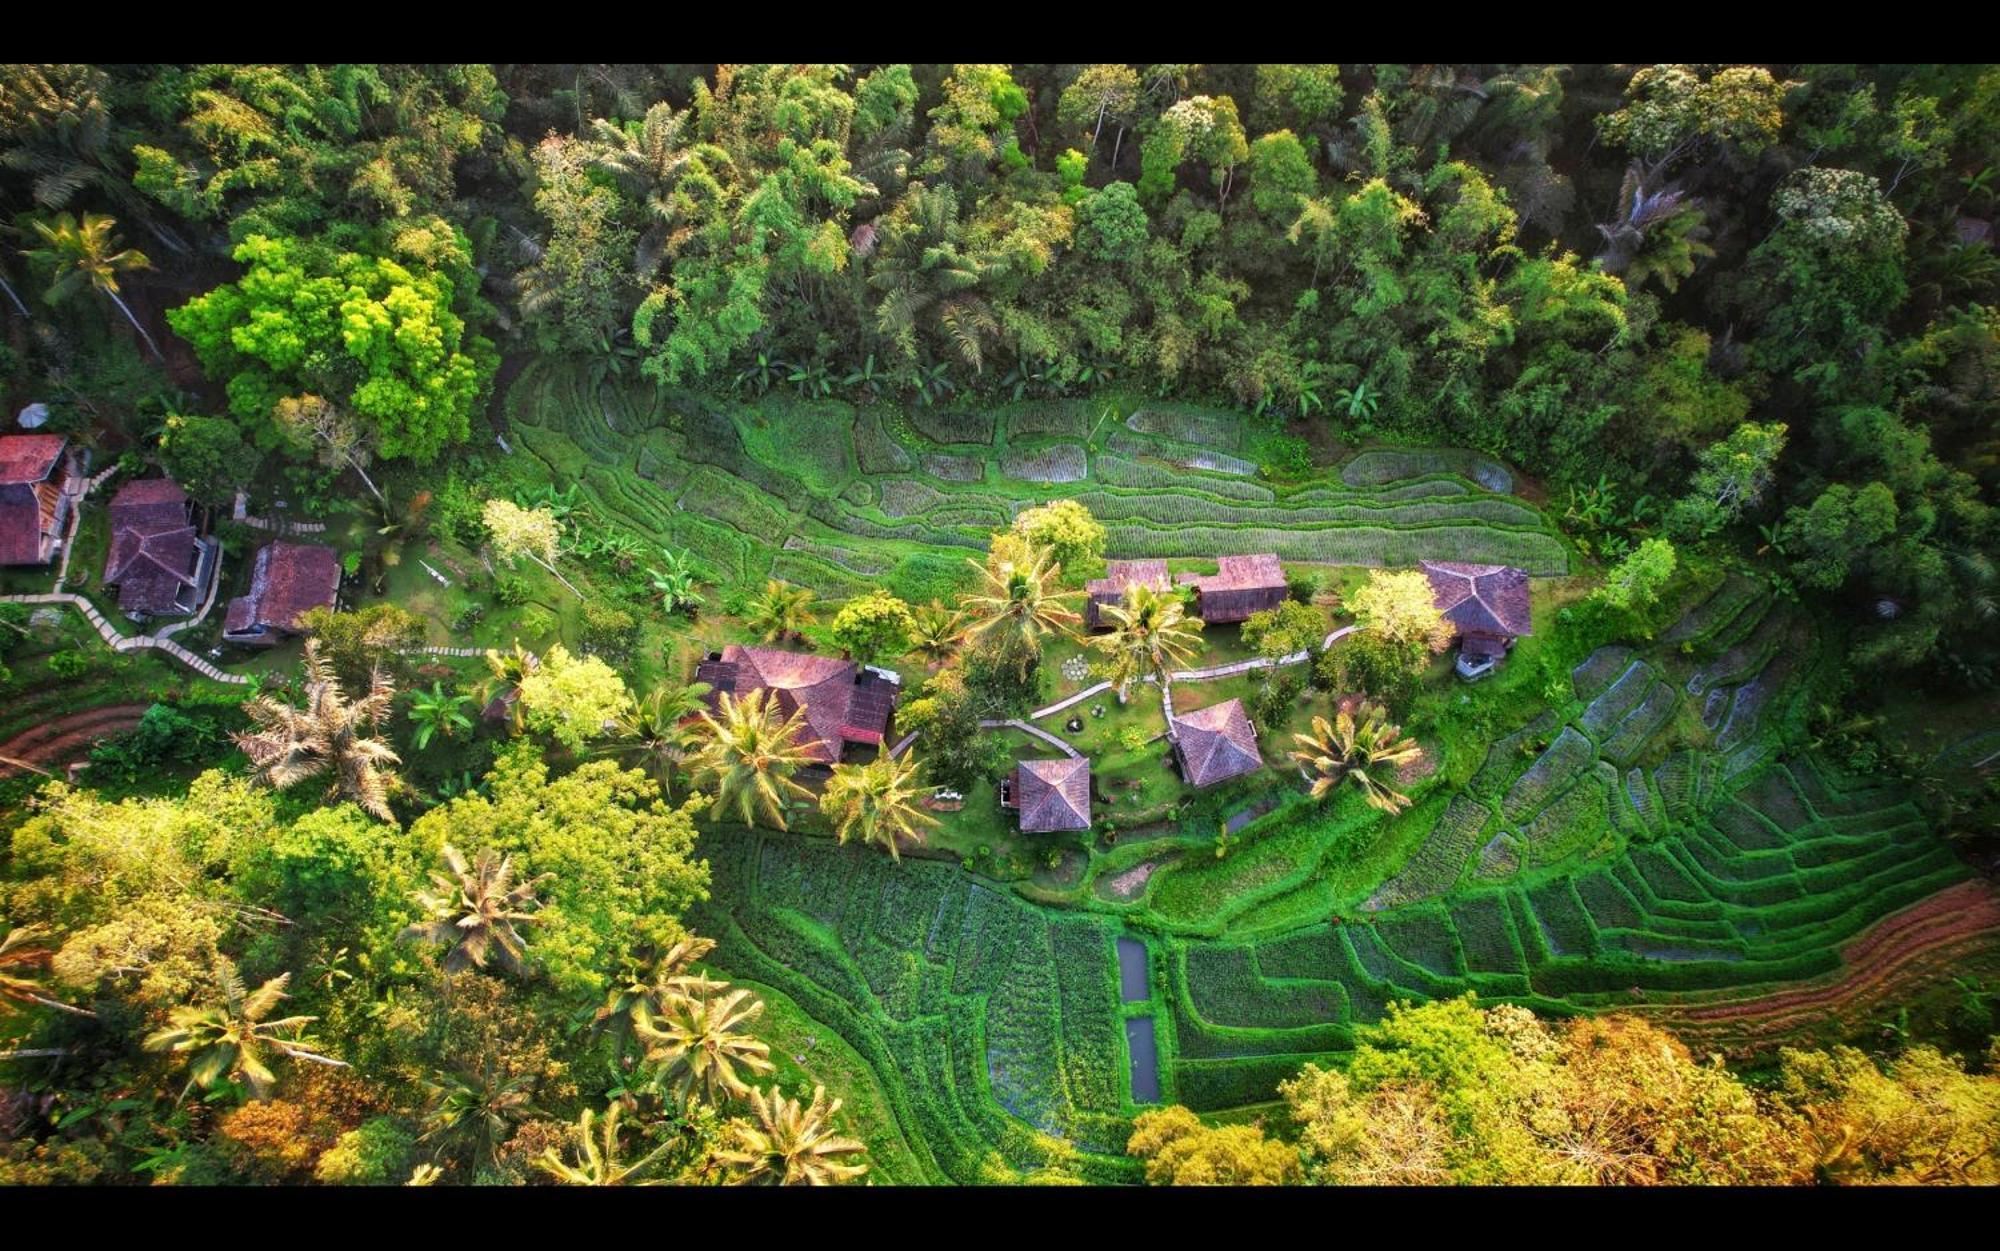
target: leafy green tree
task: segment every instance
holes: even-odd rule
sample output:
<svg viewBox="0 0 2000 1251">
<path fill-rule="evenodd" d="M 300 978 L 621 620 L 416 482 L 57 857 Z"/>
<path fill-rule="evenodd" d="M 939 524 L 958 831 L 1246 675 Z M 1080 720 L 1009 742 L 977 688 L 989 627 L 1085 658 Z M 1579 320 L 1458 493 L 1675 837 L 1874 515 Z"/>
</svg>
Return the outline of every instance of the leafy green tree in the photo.
<svg viewBox="0 0 2000 1251">
<path fill-rule="evenodd" d="M 1786 444 L 1787 424 L 1744 422 L 1729 437 L 1703 450 L 1685 496 L 1675 504 L 1669 519 L 1675 534 L 1690 537 L 1709 535 L 1736 520 L 1747 509 L 1758 504 L 1772 480 L 1776 459 Z"/>
<path fill-rule="evenodd" d="M 983 712 L 977 697 L 968 687 L 964 673 L 957 666 L 945 668 L 926 683 L 921 697 L 907 701 L 898 711 L 898 728 L 918 735 L 922 748 L 926 781 L 963 792 L 978 779 L 999 773 L 1005 753 L 995 738 L 980 727 Z"/>
<path fill-rule="evenodd" d="M 561 525 L 551 510 L 546 508 L 526 509 L 504 498 L 487 499 L 482 515 L 497 555 L 511 564 L 525 558 L 546 570 L 581 600 L 585 597 L 555 566 L 562 532 Z"/>
<path fill-rule="evenodd" d="M 400 652 L 420 646 L 425 638 L 425 621 L 398 604 L 380 602 L 346 611 L 326 607 L 311 609 L 299 617 L 299 626 L 317 645 L 318 652 L 324 657 L 343 684 L 357 686 L 368 682 L 373 671 L 394 672 L 403 662 Z"/>
<path fill-rule="evenodd" d="M 910 605 L 885 591 L 878 589 L 848 601 L 834 617 L 830 629 L 830 636 L 851 658 L 864 665 L 900 655 L 908 650 L 915 623 Z"/>
<path fill-rule="evenodd" d="M 1097 64 L 1084 67 L 1063 90 L 1058 100 L 1057 120 L 1075 136 L 1089 130 L 1089 153 L 1094 155 L 1101 134 L 1107 122 L 1117 129 L 1110 167 L 1115 168 L 1124 132 L 1139 102 L 1140 94 L 1139 75 L 1128 65 Z"/>
<path fill-rule="evenodd" d="M 630 264 L 640 235 L 628 220 L 623 199 L 607 180 L 591 177 L 595 154 L 586 141 L 550 135 L 534 148 L 533 159 L 537 182 L 533 204 L 551 231 L 532 263 L 516 275 L 520 309 L 545 349 L 589 352 L 602 346 L 627 327 L 640 295 Z"/>
<path fill-rule="evenodd" d="M 582 753 L 589 742 L 611 733 L 633 702 L 629 691 L 617 671 L 596 656 L 573 657 L 559 642 L 551 646 L 533 671 L 523 676 L 519 684 L 521 706 L 527 728 L 547 732 L 571 752 Z"/>
<path fill-rule="evenodd" d="M 1076 240 L 1079 250 L 1087 257 L 1112 265 L 1126 264 L 1136 259 L 1150 236 L 1148 218 L 1132 184 L 1115 180 L 1083 196 L 1077 206 Z"/>
<path fill-rule="evenodd" d="M 1298 1163 L 1294 1152 L 1284 1143 L 1267 1139 L 1257 1127 L 1245 1124 L 1208 1128 L 1188 1109 L 1178 1105 L 1144 1112 L 1135 1120 L 1126 1153 L 1146 1160 L 1146 1179 L 1150 1185 L 1222 1185 L 1245 1186 L 1287 1184 L 1297 1179 Z"/>
<path fill-rule="evenodd" d="M 1626 106 L 1595 119 L 1600 138 L 1629 150 L 1647 162 L 1649 173 L 1661 171 L 1716 144 L 1754 157 L 1776 141 L 1783 123 L 1782 101 L 1787 87 L 1758 66 L 1728 66 L 1705 78 L 1692 66 L 1658 65 L 1638 69 L 1625 88 Z"/>
<path fill-rule="evenodd" d="M 1252 181 L 1252 205 L 1274 225 L 1287 227 L 1296 220 L 1306 199 L 1317 191 L 1318 180 L 1305 147 L 1290 130 L 1280 130 L 1260 136 L 1249 147 L 1249 159 Z"/>
<path fill-rule="evenodd" d="M 442 272 L 415 270 L 395 261 L 298 240 L 253 235 L 236 248 L 234 258 L 248 268 L 241 279 L 215 288 L 167 314 L 168 323 L 192 346 L 210 377 L 226 378 L 230 411 L 267 446 L 278 437 L 271 415 L 281 399 L 307 394 L 325 397 L 365 426 L 382 456 L 429 464 L 447 447 L 464 441 L 497 367 L 497 355 L 488 340 L 469 333 L 455 306 L 455 281 Z"/>
<path fill-rule="evenodd" d="M 608 760 L 590 761 L 556 779 L 533 746 L 523 743 L 502 754 L 486 780 L 485 793 L 465 794 L 424 814 L 411 827 L 411 840 L 419 846 L 463 843 L 494 849 L 540 881 L 541 907 L 534 912 L 536 964 L 562 994 L 601 996 L 612 975 L 642 949 L 665 950 L 686 935 L 677 918 L 707 892 L 707 865 L 694 857 L 694 818 L 706 805 L 698 798 L 672 808 L 660 802 L 658 787 L 638 770 L 622 770 Z"/>
<path fill-rule="evenodd" d="M 378 1116 L 342 1133 L 315 1164 L 314 1179 L 324 1184 L 367 1186 L 393 1185 L 407 1174 L 416 1143 L 414 1135 L 393 1117 Z"/>
<path fill-rule="evenodd" d="M 244 441 L 237 424 L 227 419 L 190 415 L 169 415 L 164 422 L 159 443 L 161 467 L 195 499 L 208 502 L 222 503 L 257 476 L 262 455 Z"/>
<path fill-rule="evenodd" d="M 1025 509 L 1016 515 L 1011 531 L 1033 547 L 1047 550 L 1072 582 L 1091 575 L 1103 560 L 1107 533 L 1085 506 L 1074 500 L 1056 500 L 1046 504 Z"/>
<path fill-rule="evenodd" d="M 705 683 L 669 684 L 655 687 L 646 698 L 631 704 L 615 721 L 615 740 L 603 749 L 608 753 L 633 759 L 660 784 L 663 794 L 671 799 L 673 778 L 686 762 L 697 737 L 695 726 L 711 687 Z"/>
<path fill-rule="evenodd" d="M 1756 345 L 1758 358 L 1774 370 L 1793 372 L 1802 379 L 1830 382 L 1849 372 L 1846 363 L 1881 339 L 1880 325 L 1908 294 L 1903 262 L 1908 226 L 1873 177 L 1860 171 L 1810 167 L 1790 173 L 1771 197 L 1778 221 L 1770 236 L 1753 251 L 1743 277 L 1746 304 L 1764 322 Z"/>
<path fill-rule="evenodd" d="M 1677 566 L 1677 555 L 1671 543 L 1663 538 L 1651 538 L 1644 541 L 1608 574 L 1604 585 L 1597 590 L 1596 597 L 1609 606 L 1617 610 L 1642 609 L 1656 601 L 1660 590 L 1672 576 Z"/>
<path fill-rule="evenodd" d="M 1371 570 L 1365 583 L 1349 596 L 1346 606 L 1363 630 L 1391 642 L 1413 648 L 1420 646 L 1435 653 L 1449 644 L 1453 629 L 1437 607 L 1429 578 L 1419 570 L 1394 571 Z"/>
</svg>

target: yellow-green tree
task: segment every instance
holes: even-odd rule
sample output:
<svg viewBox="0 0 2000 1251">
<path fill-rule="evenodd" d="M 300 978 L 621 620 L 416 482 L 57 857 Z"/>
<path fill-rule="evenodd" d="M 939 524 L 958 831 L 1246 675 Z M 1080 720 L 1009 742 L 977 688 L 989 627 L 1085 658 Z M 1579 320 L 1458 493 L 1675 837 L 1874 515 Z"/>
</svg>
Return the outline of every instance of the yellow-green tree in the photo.
<svg viewBox="0 0 2000 1251">
<path fill-rule="evenodd" d="M 1299 1168 L 1296 1153 L 1286 1144 L 1266 1138 L 1258 1128 L 1248 1125 L 1205 1127 L 1193 1112 L 1180 1105 L 1144 1112 L 1135 1120 L 1126 1153 L 1144 1160 L 1147 1183 L 1155 1185 L 1203 1186 L 1207 1185 L 1258 1186 L 1287 1184 L 1297 1180 Z"/>
<path fill-rule="evenodd" d="M 559 642 L 550 647 L 538 666 L 521 677 L 518 686 L 525 723 L 529 728 L 546 732 L 573 752 L 582 752 L 590 741 L 614 732 L 619 722 L 632 708 L 631 696 L 618 672 L 596 656 L 575 657 Z"/>
<path fill-rule="evenodd" d="M 922 846 L 924 829 L 940 823 L 918 806 L 921 788 L 914 783 L 919 769 L 913 758 L 896 761 L 885 754 L 866 764 L 836 765 L 820 799 L 821 810 L 833 821 L 842 844 L 854 839 L 883 847 L 896 860 L 903 841 Z"/>
</svg>

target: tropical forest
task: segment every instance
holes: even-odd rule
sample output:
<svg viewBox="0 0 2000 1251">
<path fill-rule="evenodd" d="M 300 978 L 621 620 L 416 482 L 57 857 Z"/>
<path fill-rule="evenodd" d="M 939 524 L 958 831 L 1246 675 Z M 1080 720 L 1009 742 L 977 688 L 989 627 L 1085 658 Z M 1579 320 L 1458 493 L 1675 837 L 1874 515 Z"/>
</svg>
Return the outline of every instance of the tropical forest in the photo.
<svg viewBox="0 0 2000 1251">
<path fill-rule="evenodd" d="M 1974 64 L 941 64 L 0 64 L 0 1184 L 138 1187 L 1972 1186 L 2000 1179 L 2000 67 Z"/>
</svg>

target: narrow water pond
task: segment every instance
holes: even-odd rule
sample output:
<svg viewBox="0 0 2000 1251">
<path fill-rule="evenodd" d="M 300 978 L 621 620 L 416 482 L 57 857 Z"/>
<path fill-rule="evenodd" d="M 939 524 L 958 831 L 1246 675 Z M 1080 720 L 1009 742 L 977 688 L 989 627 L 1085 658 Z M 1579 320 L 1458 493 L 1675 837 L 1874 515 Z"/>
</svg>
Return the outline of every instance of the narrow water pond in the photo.
<svg viewBox="0 0 2000 1251">
<path fill-rule="evenodd" d="M 1127 1018 L 1125 1022 L 1132 1073 L 1132 1095 L 1134 1103 L 1142 1105 L 1158 1102 L 1160 1096 L 1154 1019 L 1149 1016 Z"/>
<path fill-rule="evenodd" d="M 1120 970 L 1121 999 L 1128 1003 L 1149 999 L 1147 949 L 1143 943 L 1131 937 L 1119 936 L 1116 941 Z"/>
</svg>

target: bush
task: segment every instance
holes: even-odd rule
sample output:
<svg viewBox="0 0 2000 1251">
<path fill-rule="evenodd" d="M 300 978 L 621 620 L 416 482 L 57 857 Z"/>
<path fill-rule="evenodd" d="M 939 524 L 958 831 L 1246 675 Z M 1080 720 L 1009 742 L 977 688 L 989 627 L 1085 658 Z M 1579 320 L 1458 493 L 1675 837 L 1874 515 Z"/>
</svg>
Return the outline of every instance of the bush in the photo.
<svg viewBox="0 0 2000 1251">
<path fill-rule="evenodd" d="M 1282 480 L 1297 479 L 1310 473 L 1312 468 L 1309 446 L 1305 440 L 1294 436 L 1269 436 L 1260 442 L 1257 449 L 1260 474 L 1267 478 Z"/>
<path fill-rule="evenodd" d="M 155 703 L 144 713 L 135 729 L 99 744 L 90 755 L 92 766 L 132 781 L 163 766 L 202 763 L 224 751 L 229 739 L 214 717 L 192 717 L 172 705 Z"/>
<path fill-rule="evenodd" d="M 315 1180 L 331 1185 L 396 1185 L 406 1177 L 415 1144 L 415 1138 L 393 1118 L 377 1117 L 339 1136 L 334 1145 L 320 1157 L 315 1170 Z"/>
<path fill-rule="evenodd" d="M 530 603 L 533 598 L 532 584 L 523 575 L 508 573 L 496 575 L 494 589 L 495 597 L 503 604 L 510 606 L 520 606 Z"/>
<path fill-rule="evenodd" d="M 608 649 L 622 649 L 631 643 L 636 633 L 638 622 L 631 613 L 615 606 L 592 600 L 584 604 L 582 635 L 585 642 L 591 646 Z"/>
<path fill-rule="evenodd" d="M 74 649 L 65 649 L 50 655 L 46 661 L 49 671 L 57 677 L 66 680 L 73 680 L 82 676 L 90 670 L 91 664 L 89 657 Z"/>
<path fill-rule="evenodd" d="M 1392 706 L 1401 706 L 1414 692 L 1417 678 L 1426 664 L 1421 646 L 1400 645 L 1369 632 L 1356 632 L 1323 653 L 1312 667 L 1312 684 L 1318 689 L 1332 693 L 1364 693 Z"/>
</svg>

